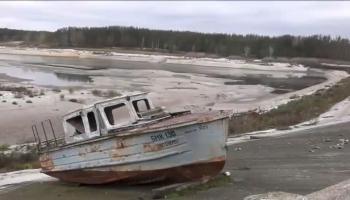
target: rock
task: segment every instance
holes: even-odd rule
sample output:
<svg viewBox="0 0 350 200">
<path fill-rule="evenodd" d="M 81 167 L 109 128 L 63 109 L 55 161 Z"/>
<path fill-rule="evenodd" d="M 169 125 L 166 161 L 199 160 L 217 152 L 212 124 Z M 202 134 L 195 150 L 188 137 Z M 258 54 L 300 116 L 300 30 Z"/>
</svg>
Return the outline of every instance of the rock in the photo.
<svg viewBox="0 0 350 200">
<path fill-rule="evenodd" d="M 254 135 L 250 136 L 251 141 L 252 140 L 257 139 L 261 139 L 270 138 L 270 136 L 261 136 L 257 135 Z"/>
<path fill-rule="evenodd" d="M 349 142 L 349 140 L 347 139 L 339 139 L 339 142 L 342 144 L 348 144 Z"/>
<path fill-rule="evenodd" d="M 79 100 L 72 98 L 74 99 L 69 99 L 70 103 L 71 102 L 77 103 L 78 101 Z"/>
<path fill-rule="evenodd" d="M 237 151 L 241 151 L 243 149 L 241 147 L 237 147 L 233 150 Z"/>
<path fill-rule="evenodd" d="M 333 141 L 329 138 L 325 138 L 324 137 L 323 142 L 331 142 Z"/>
<path fill-rule="evenodd" d="M 225 171 L 223 174 L 226 176 L 231 176 L 231 173 L 229 171 Z"/>
<path fill-rule="evenodd" d="M 316 146 L 312 146 L 312 149 L 320 149 L 320 147 L 315 145 Z"/>
<path fill-rule="evenodd" d="M 344 148 L 344 144 L 342 143 L 337 143 L 339 144 L 329 146 L 330 149 L 343 149 Z"/>
<path fill-rule="evenodd" d="M 292 99 L 296 99 L 299 98 L 299 95 L 293 94 L 295 95 L 293 95 L 288 98 Z"/>
</svg>

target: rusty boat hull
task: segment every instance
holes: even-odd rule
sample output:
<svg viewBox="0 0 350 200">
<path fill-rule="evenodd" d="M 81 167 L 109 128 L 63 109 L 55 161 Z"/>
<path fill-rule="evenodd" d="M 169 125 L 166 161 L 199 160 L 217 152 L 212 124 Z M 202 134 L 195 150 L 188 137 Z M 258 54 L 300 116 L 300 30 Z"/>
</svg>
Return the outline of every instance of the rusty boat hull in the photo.
<svg viewBox="0 0 350 200">
<path fill-rule="evenodd" d="M 129 183 L 136 184 L 160 181 L 183 182 L 197 180 L 217 175 L 224 168 L 226 157 L 226 141 L 228 130 L 228 118 L 224 116 L 213 113 L 205 114 L 188 114 L 170 118 L 157 123 L 115 133 L 111 133 L 106 136 L 94 138 L 90 140 L 67 145 L 44 152 L 40 156 L 40 161 L 42 168 L 42 172 L 46 174 L 64 181 L 87 184 L 102 184 L 114 182 Z"/>
</svg>

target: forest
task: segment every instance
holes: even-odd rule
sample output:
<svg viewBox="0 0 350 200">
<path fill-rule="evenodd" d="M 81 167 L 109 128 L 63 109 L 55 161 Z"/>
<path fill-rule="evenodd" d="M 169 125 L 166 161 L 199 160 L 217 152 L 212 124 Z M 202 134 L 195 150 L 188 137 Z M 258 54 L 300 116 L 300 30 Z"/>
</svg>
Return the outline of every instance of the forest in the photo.
<svg viewBox="0 0 350 200">
<path fill-rule="evenodd" d="M 0 28 L 0 42 L 23 41 L 25 45 L 31 46 L 53 48 L 104 48 L 119 47 L 153 51 L 174 52 L 201 52 L 209 54 L 214 54 L 225 57 L 232 56 L 241 56 L 249 58 L 280 57 L 303 57 L 322 58 L 342 60 L 350 60 L 350 46 L 349 39 L 324 35 L 300 36 L 285 35 L 281 36 L 266 36 L 251 34 L 246 35 L 234 34 L 204 33 L 184 31 L 160 30 L 156 30 L 134 27 L 111 26 L 109 27 L 69 27 L 59 29 L 53 32 L 45 31 L 31 31 Z"/>
</svg>

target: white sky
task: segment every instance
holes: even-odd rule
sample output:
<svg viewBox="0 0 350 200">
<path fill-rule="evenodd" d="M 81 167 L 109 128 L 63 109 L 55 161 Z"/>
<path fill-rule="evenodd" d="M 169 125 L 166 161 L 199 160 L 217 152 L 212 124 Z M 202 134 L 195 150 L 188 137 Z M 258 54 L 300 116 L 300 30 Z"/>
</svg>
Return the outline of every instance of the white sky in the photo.
<svg viewBox="0 0 350 200">
<path fill-rule="evenodd" d="M 312 1 L 302 2 L 298 1 L 294 2 L 288 1 L 283 2 L 267 1 L 255 2 L 251 1 L 245 2 L 228 1 L 211 2 L 207 1 L 201 2 L 197 1 L 193 2 L 182 1 L 178 2 L 170 1 L 149 1 L 139 2 L 135 1 L 115 2 L 111 1 L 103 2 L 82 1 L 70 2 L 18 1 L 10 2 L 0 1 L 0 27 L 33 30 L 48 30 L 53 31 L 59 28 L 70 26 L 110 26 L 114 25 L 131 26 L 159 29 L 184 30 L 204 32 L 212 32 L 246 34 L 251 33 L 265 35 L 280 35 L 284 34 L 303 35 L 322 34 L 336 36 L 350 37 L 350 2 L 336 2 L 326 1 L 318 2 Z"/>
</svg>

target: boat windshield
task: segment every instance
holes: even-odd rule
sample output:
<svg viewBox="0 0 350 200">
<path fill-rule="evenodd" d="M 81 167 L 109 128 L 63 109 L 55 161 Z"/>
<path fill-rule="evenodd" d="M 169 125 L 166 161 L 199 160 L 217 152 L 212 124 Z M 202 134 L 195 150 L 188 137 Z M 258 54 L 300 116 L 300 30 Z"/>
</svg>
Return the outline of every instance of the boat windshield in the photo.
<svg viewBox="0 0 350 200">
<path fill-rule="evenodd" d="M 81 115 L 77 115 L 79 116 L 76 116 L 66 120 L 67 124 L 67 128 L 72 132 L 73 132 L 73 135 L 79 135 L 85 133 L 85 130 L 83 121 Z"/>
<path fill-rule="evenodd" d="M 110 106 L 104 108 L 104 111 L 106 115 L 108 121 L 110 125 L 123 125 L 131 123 L 133 120 L 133 119 L 127 106 L 125 103 L 122 103 L 118 104 Z"/>
<path fill-rule="evenodd" d="M 151 108 L 148 100 L 146 99 L 140 99 L 138 100 L 134 100 L 132 103 L 135 110 L 139 118 L 142 118 L 141 113 L 149 111 Z"/>
</svg>

